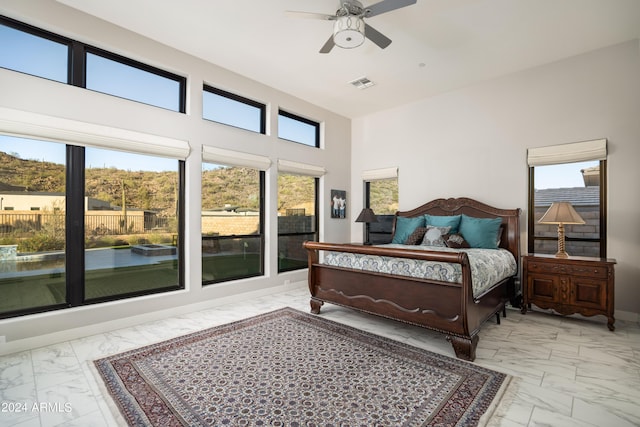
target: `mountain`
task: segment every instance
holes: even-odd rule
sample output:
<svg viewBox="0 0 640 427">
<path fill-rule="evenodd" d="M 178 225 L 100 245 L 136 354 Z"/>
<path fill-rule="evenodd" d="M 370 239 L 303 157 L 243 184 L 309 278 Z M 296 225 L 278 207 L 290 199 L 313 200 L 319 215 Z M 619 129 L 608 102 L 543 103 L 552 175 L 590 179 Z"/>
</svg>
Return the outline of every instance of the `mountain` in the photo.
<svg viewBox="0 0 640 427">
<path fill-rule="evenodd" d="M 175 211 L 175 203 L 178 186 L 176 172 L 130 171 L 113 168 L 89 168 L 85 170 L 85 195 L 94 198 L 108 202 L 115 206 L 122 206 L 123 191 L 127 207 L 154 211 L 172 216 Z M 228 167 L 202 171 L 202 210 L 218 210 L 228 206 L 240 209 L 256 210 L 259 206 L 258 172 L 251 169 Z M 65 192 L 65 166 L 56 163 L 36 160 L 25 160 L 11 154 L 0 151 L 0 191 L 53 192 Z M 308 201 L 312 199 L 315 186 L 312 178 L 300 177 L 289 175 L 280 175 L 279 180 L 278 211 L 284 213 L 286 209 L 305 208 L 309 213 L 314 207 Z M 384 206 L 392 214 L 398 206 L 386 204 L 382 200 L 397 200 L 397 184 L 380 181 L 371 189 L 371 206 Z"/>
</svg>

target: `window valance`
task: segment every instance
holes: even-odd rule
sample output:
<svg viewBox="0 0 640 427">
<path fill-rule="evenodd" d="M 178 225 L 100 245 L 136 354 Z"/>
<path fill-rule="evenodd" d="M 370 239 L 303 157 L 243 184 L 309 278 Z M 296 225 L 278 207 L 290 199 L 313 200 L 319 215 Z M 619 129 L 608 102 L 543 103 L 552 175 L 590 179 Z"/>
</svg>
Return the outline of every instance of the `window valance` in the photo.
<svg viewBox="0 0 640 427">
<path fill-rule="evenodd" d="M 202 155 L 203 161 L 230 166 L 245 167 L 263 170 L 267 170 L 271 165 L 271 161 L 268 157 L 241 152 L 203 145 L 202 148 Z"/>
<path fill-rule="evenodd" d="M 366 170 L 362 172 L 362 181 L 369 181 L 398 178 L 398 167 L 392 167 L 390 168 L 384 168 L 380 169 Z"/>
<path fill-rule="evenodd" d="M 300 175 L 305 175 L 310 176 L 319 177 L 323 176 L 326 172 L 325 168 L 323 167 L 281 159 L 278 159 L 278 171 L 288 173 Z"/>
<path fill-rule="evenodd" d="M 181 160 L 185 160 L 189 154 L 190 147 L 187 141 L 134 131 L 67 119 L 35 113 L 0 107 L 0 133 L 21 137 L 48 140 L 74 145 L 118 150 Z"/>
<path fill-rule="evenodd" d="M 531 148 L 527 150 L 527 161 L 529 166 L 538 166 L 578 162 L 596 160 L 606 160 L 607 154 L 607 139 L 600 139 L 587 141 L 535 148 Z"/>
</svg>

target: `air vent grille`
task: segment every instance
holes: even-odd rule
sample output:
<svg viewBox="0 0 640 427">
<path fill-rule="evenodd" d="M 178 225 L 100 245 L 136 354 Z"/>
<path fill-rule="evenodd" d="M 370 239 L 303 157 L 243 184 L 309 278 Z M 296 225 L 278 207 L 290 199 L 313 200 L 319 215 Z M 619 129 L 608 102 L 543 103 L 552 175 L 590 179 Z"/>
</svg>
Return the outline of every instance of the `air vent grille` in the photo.
<svg viewBox="0 0 640 427">
<path fill-rule="evenodd" d="M 362 77 L 349 82 L 349 83 L 355 87 L 359 89 L 365 89 L 371 87 L 375 85 L 375 83 L 368 78 L 366 77 Z"/>
</svg>

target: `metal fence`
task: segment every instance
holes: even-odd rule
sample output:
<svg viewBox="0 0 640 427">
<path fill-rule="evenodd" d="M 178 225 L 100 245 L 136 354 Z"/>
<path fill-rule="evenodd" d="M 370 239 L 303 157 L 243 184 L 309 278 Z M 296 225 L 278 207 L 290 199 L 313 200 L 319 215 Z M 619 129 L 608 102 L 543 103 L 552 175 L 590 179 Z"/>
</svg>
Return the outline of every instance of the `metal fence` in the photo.
<svg viewBox="0 0 640 427">
<path fill-rule="evenodd" d="M 175 219 L 164 217 L 159 217 L 154 214 L 145 213 L 136 215 L 108 214 L 110 215 L 95 214 L 85 215 L 85 229 L 88 235 L 109 235 L 129 233 L 147 233 L 169 231 L 172 223 L 176 223 Z M 50 229 L 61 230 L 65 228 L 65 215 L 59 212 L 49 213 L 14 213 L 0 212 L 0 235 L 19 234 L 38 232 Z"/>
</svg>

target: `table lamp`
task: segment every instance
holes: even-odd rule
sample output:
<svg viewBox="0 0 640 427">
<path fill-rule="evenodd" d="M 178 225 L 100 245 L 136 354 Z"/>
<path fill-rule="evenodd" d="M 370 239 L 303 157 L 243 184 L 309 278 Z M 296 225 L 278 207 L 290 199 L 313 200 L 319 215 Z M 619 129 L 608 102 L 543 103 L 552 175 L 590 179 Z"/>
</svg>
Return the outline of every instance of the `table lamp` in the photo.
<svg viewBox="0 0 640 427">
<path fill-rule="evenodd" d="M 373 210 L 369 208 L 363 208 L 363 209 L 360 213 L 355 221 L 356 222 L 361 222 L 367 224 L 373 222 L 378 222 L 377 218 Z M 366 236 L 367 236 L 367 240 L 368 241 L 364 242 L 364 245 L 371 245 L 371 242 L 369 240 L 369 234 L 367 231 Z"/>
<path fill-rule="evenodd" d="M 558 258 L 568 258 L 568 254 L 565 249 L 565 239 L 564 224 L 585 224 L 585 222 L 575 210 L 570 202 L 553 202 L 547 211 L 538 222 L 541 224 L 558 224 L 558 252 L 554 255 Z"/>
</svg>

